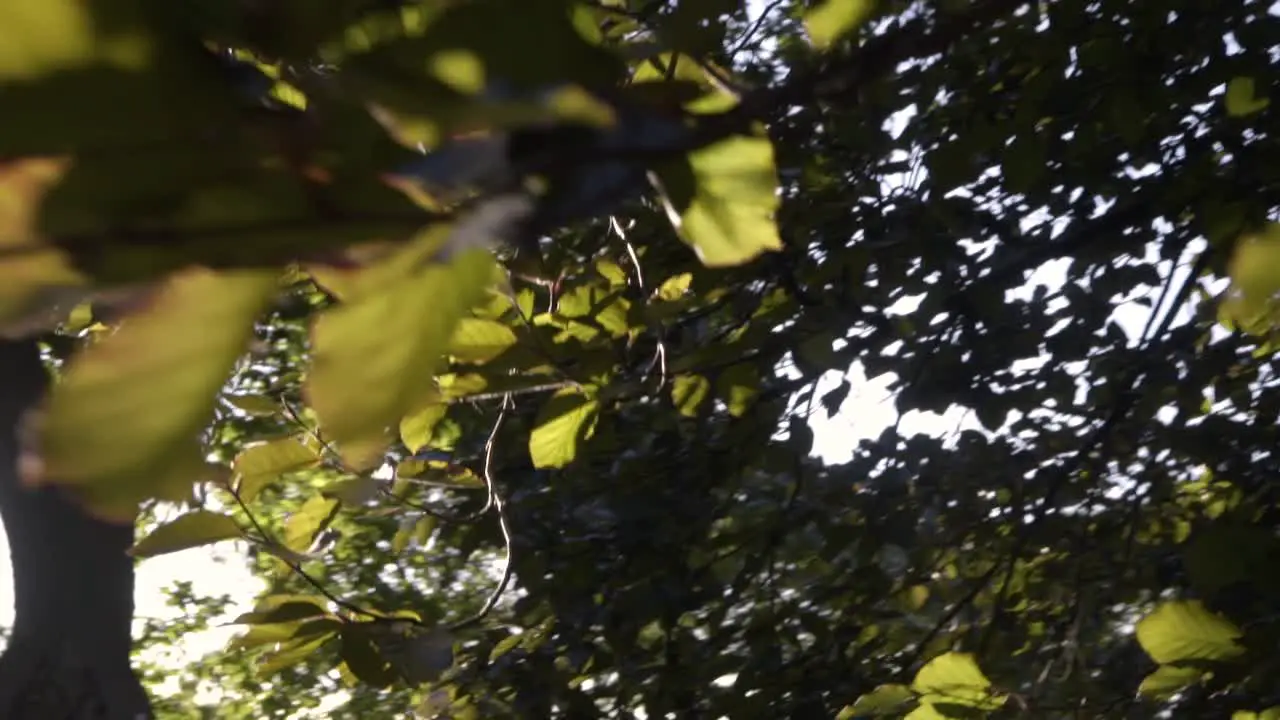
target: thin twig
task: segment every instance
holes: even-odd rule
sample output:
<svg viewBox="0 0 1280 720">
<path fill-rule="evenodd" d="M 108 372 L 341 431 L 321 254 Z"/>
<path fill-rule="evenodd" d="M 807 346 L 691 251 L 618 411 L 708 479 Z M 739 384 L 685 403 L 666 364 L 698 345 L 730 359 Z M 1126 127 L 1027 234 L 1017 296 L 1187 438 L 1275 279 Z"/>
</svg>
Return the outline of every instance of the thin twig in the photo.
<svg viewBox="0 0 1280 720">
<path fill-rule="evenodd" d="M 481 609 L 474 615 L 450 626 L 450 630 L 457 630 L 476 624 L 485 618 L 497 604 L 509 585 L 513 570 L 512 559 L 513 550 L 510 530 L 505 509 L 505 503 L 500 492 L 497 490 L 492 468 L 492 460 L 498 435 L 506 417 L 507 411 L 515 405 L 509 395 L 503 402 L 497 418 L 486 442 L 483 469 L 484 480 L 489 490 L 489 503 L 497 515 L 505 547 L 505 556 L 501 578 Z"/>
<path fill-rule="evenodd" d="M 300 577 L 336 606 L 353 614 L 380 620 L 385 620 L 383 616 L 363 608 L 336 595 L 317 579 L 305 571 L 298 562 L 286 558 L 276 553 L 271 553 L 278 559 L 285 563 L 291 571 Z M 258 520 L 235 488 L 226 484 L 225 488 L 245 514 L 254 528 L 260 536 L 262 543 L 271 546 L 282 546 L 262 525 Z M 404 621 L 415 622 L 410 617 Z"/>
</svg>

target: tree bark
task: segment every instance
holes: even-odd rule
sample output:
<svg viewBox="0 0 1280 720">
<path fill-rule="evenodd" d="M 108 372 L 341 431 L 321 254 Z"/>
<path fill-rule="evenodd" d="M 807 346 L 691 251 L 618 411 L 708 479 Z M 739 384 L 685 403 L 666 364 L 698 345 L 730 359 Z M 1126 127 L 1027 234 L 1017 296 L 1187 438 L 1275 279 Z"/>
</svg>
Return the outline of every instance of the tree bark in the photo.
<svg viewBox="0 0 1280 720">
<path fill-rule="evenodd" d="M 0 719 L 15 720 L 148 720 L 152 715 L 147 697 L 131 666 L 134 566 L 126 551 L 133 542 L 134 526 L 104 522 L 88 515 L 55 487 L 28 488 L 21 486 L 16 468 L 19 448 L 17 428 L 23 413 L 38 402 L 49 385 L 36 342 L 0 340 L 0 515 L 10 546 L 15 596 L 15 618 L 9 644 L 0 658 Z"/>
</svg>

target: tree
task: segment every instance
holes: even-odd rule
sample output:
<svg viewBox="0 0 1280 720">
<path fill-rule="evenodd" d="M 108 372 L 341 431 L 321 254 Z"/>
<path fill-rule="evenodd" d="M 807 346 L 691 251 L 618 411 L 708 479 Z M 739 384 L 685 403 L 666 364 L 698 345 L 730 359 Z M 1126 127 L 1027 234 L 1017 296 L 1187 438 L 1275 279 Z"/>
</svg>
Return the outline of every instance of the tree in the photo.
<svg viewBox="0 0 1280 720">
<path fill-rule="evenodd" d="M 141 1 L 49 14 L 0 12 L 0 27 L 62 28 L 63 44 L 25 44 L 0 76 L 21 114 L 0 146 L 9 208 L 0 223 L 25 264 L 0 265 L 5 310 L 25 328 L 50 288 L 114 289 L 94 301 L 126 319 L 72 357 L 37 426 L 43 482 L 68 488 L 96 515 L 130 519 L 139 502 L 186 502 L 186 513 L 149 530 L 133 551 L 140 556 L 235 536 L 251 539 L 268 590 L 237 647 L 261 649 L 273 699 L 352 687 L 346 717 L 405 708 L 443 717 L 869 717 L 1274 715 L 1276 518 L 1269 475 L 1278 404 L 1271 355 L 1277 208 L 1268 135 L 1277 22 L 1260 3 L 1007 2 L 771 4 L 758 20 L 739 3 L 472 3 L 443 5 L 342 4 L 326 11 L 207 3 L 180 19 Z M 813 461 L 808 414 L 843 408 L 853 384 L 821 381 L 857 362 L 871 377 L 891 373 L 899 412 L 972 411 L 970 427 L 943 439 L 892 426 L 840 465 Z M 284 718 L 232 658 L 235 699 Z M 90 126 L 65 108 L 101 105 L 116 100 Z M 215 65 L 195 37 L 226 50 Z M 43 157 L 71 147 L 74 164 Z"/>
</svg>

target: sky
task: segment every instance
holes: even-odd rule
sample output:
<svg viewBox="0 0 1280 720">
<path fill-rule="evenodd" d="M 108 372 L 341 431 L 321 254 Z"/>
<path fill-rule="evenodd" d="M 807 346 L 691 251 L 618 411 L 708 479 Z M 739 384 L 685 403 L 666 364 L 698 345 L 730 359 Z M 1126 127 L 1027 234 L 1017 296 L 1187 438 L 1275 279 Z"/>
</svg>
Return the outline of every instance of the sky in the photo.
<svg viewBox="0 0 1280 720">
<path fill-rule="evenodd" d="M 244 543 L 224 542 L 210 547 L 198 548 L 142 561 L 138 567 L 136 598 L 138 618 L 173 618 L 178 610 L 167 607 L 164 589 L 179 581 L 191 582 L 196 595 L 229 594 L 237 604 L 231 614 L 248 611 L 263 585 L 246 570 Z M 846 373 L 830 372 L 819 381 L 819 395 L 848 377 L 853 387 L 840 412 L 830 419 L 819 411 L 811 420 L 815 436 L 815 454 L 827 461 L 837 463 L 851 460 L 859 440 L 876 438 L 885 428 L 899 421 L 890 387 L 895 378 L 891 374 L 867 379 L 857 363 Z M 901 419 L 901 430 L 939 436 L 978 426 L 964 408 L 953 408 L 943 415 L 914 412 Z M 219 650 L 240 628 L 225 626 L 185 638 L 175 660 L 182 662 Z M 13 597 L 7 540 L 0 532 L 0 627 L 12 623 Z M 1118 306 L 1113 317 L 1134 339 L 1140 333 L 1151 311 L 1137 303 L 1138 296 Z M 1053 289 L 1063 283 L 1065 264 L 1051 262 L 1028 276 L 1026 285 L 1017 294 L 1028 293 L 1039 283 Z M 899 135 L 914 111 L 907 109 L 890 120 L 892 131 Z M 885 177 L 887 189 L 910 181 L 921 182 L 919 174 L 911 181 L 905 176 Z M 1162 276 L 1171 271 L 1185 273 L 1186 264 L 1176 270 L 1166 263 L 1161 266 Z M 759 0 L 749 0 L 754 13 L 758 13 L 763 3 Z M 894 310 L 907 313 L 913 308 L 907 302 Z M 1043 222 L 1046 217 L 1032 218 L 1025 222 Z"/>
</svg>

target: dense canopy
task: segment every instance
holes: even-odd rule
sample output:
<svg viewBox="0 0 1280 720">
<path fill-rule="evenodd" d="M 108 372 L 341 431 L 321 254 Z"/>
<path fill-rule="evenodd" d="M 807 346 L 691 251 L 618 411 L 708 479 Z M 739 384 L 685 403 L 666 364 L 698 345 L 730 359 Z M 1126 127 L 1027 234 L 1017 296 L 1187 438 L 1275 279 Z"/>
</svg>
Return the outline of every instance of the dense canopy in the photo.
<svg viewBox="0 0 1280 720">
<path fill-rule="evenodd" d="M 175 590 L 181 621 L 140 623 L 133 652 L 157 718 L 286 718 L 323 704 L 325 717 L 528 718 L 1280 718 L 1280 486 L 1276 485 L 1280 385 L 1273 348 L 1280 259 L 1280 145 L 1274 145 L 1280 10 L 1257 0 L 928 0 L 874 3 L 867 0 L 348 0 L 330 2 L 10 0 L 0 11 L 0 316 L 10 336 L 38 336 L 58 381 L 22 430 L 22 483 L 61 491 L 93 522 L 138 523 L 137 558 L 239 538 L 266 589 L 229 649 L 174 668 L 155 653 L 218 621 L 228 600 Z M 889 385 L 896 419 L 874 438 L 814 444 L 813 418 L 867 414 L 869 377 Z M 964 417 L 945 432 L 921 432 L 920 418 Z"/>
</svg>

